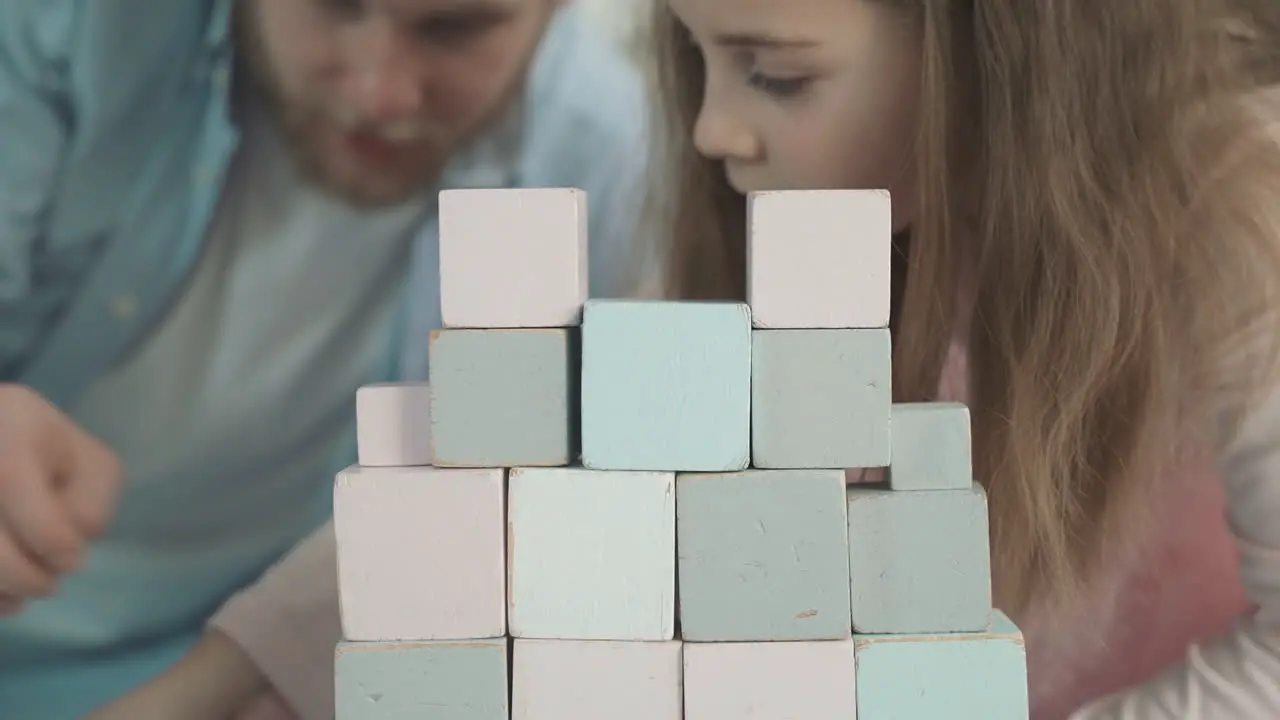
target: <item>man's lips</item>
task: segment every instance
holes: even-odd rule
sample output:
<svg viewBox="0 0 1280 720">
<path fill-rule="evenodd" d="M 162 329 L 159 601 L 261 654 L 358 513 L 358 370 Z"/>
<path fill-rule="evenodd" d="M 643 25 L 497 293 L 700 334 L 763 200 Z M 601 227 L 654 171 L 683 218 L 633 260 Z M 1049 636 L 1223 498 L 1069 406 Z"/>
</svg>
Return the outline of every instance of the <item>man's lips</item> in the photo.
<svg viewBox="0 0 1280 720">
<path fill-rule="evenodd" d="M 362 130 L 350 130 L 342 133 L 342 143 L 355 155 L 363 160 L 377 164 L 389 164 L 399 160 L 414 147 L 414 143 L 392 141 L 379 134 Z"/>
</svg>

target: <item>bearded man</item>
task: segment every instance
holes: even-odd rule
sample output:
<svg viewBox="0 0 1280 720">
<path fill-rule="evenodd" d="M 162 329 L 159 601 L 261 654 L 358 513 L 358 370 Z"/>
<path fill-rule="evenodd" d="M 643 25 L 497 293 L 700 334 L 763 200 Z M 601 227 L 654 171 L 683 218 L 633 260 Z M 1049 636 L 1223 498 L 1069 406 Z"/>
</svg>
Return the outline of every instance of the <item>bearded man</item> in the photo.
<svg viewBox="0 0 1280 720">
<path fill-rule="evenodd" d="M 220 717 L 264 699 L 305 718 L 332 717 L 332 650 L 338 634 L 331 517 L 332 477 L 352 457 L 354 390 L 377 380 L 425 378 L 428 331 L 440 326 L 437 195 L 442 188 L 573 186 L 589 193 L 593 296 L 620 294 L 645 148 L 643 82 L 574 9 L 550 0 L 0 0 L 0 478 L 0 714 L 7 720 L 72 720 L 104 706 L 135 719 Z"/>
</svg>

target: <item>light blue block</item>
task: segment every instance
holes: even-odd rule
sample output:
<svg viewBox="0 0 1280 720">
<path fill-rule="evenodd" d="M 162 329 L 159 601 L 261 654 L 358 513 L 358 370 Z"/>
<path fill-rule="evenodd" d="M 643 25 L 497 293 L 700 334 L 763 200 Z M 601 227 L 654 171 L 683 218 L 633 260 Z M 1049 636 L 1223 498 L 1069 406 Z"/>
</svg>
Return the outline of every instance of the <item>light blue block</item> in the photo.
<svg viewBox="0 0 1280 720">
<path fill-rule="evenodd" d="M 747 467 L 750 457 L 751 320 L 748 307 L 742 303 L 593 300 L 585 305 L 582 332 L 582 463 L 591 469 L 622 470 L 733 472 Z"/>
<path fill-rule="evenodd" d="M 509 644 L 506 638 L 488 640 L 427 642 L 340 642 L 335 653 L 335 720 L 507 720 L 509 716 Z"/>
<path fill-rule="evenodd" d="M 733 474 L 679 474 L 676 483 L 677 536 L 681 633 L 684 640 L 698 642 L 836 640 L 851 636 L 848 552 L 844 472 L 839 470 L 751 470 Z"/>
<path fill-rule="evenodd" d="M 848 533 L 853 629 L 859 634 L 973 632 L 988 630 L 991 619 L 992 596 L 987 497 L 980 484 L 968 489 L 906 492 L 850 486 L 848 490 Z"/>
<path fill-rule="evenodd" d="M 753 336 L 752 443 L 753 466 L 761 468 L 860 468 L 888 466 L 891 452 L 891 341 L 888 329 L 799 329 L 795 330 L 756 330 Z"/>
<path fill-rule="evenodd" d="M 439 330 L 432 333 L 429 346 L 430 362 L 431 428 L 434 465 L 443 467 L 565 466 L 576 458 L 577 342 L 572 329 L 503 329 L 499 330 Z"/>
<path fill-rule="evenodd" d="M 892 455 L 888 476 L 890 488 L 899 491 L 965 489 L 973 484 L 971 427 L 969 409 L 962 403 L 936 402 L 932 403 L 898 403 L 892 407 Z"/>
<path fill-rule="evenodd" d="M 855 636 L 857 720 L 919 720 L 937 718 L 949 720 L 1027 720 L 1030 716 L 1025 645 L 1020 631 L 1003 613 L 995 612 L 990 632 L 970 634 Z"/>
</svg>

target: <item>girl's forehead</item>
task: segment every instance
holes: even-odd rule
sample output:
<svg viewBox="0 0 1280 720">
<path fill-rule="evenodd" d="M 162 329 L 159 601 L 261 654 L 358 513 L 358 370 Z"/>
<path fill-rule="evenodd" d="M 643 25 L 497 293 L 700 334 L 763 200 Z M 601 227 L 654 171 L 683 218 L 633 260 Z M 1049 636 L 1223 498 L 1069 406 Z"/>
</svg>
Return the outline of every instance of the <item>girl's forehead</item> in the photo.
<svg viewBox="0 0 1280 720">
<path fill-rule="evenodd" d="M 763 44 L 748 41 L 755 39 L 776 40 L 780 44 L 803 43 L 830 34 L 834 29 L 856 20 L 863 0 L 666 0 L 669 10 L 701 41 L 726 45 Z"/>
</svg>

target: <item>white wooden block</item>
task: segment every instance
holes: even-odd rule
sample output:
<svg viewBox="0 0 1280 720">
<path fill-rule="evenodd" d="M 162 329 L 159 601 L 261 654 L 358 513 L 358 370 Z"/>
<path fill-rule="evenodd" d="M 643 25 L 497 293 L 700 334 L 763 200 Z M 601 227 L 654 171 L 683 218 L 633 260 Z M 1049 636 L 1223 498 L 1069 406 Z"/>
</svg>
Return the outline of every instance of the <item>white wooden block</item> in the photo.
<svg viewBox="0 0 1280 720">
<path fill-rule="evenodd" d="M 445 328 L 510 328 L 579 326 L 583 305 L 588 296 L 587 197 L 585 191 L 569 188 L 524 188 L 516 189 L 452 189 L 439 192 L 441 313 Z"/>
<path fill-rule="evenodd" d="M 560 639 L 662 641 L 674 638 L 676 556 L 675 551 L 674 472 L 595 471 L 578 468 L 523 468 L 511 470 L 508 513 L 508 613 L 512 637 Z"/>
<path fill-rule="evenodd" d="M 353 641 L 437 640 L 496 638 L 505 635 L 504 470 L 496 469 L 382 468 L 351 467 L 338 474 L 335 483 L 334 510 L 340 604 L 344 638 Z"/>
<path fill-rule="evenodd" d="M 800 190 L 751 193 L 748 198 L 748 296 L 754 327 L 772 329 L 819 328 L 886 328 L 889 322 L 892 227 L 890 193 L 880 190 Z"/>
<path fill-rule="evenodd" d="M 854 720 L 857 716 L 854 642 L 849 640 L 833 641 L 716 643 L 686 643 L 684 647 L 684 672 L 685 720 Z"/>
<path fill-rule="evenodd" d="M 515 639 L 513 649 L 512 720 L 594 720 L 601 717 L 616 720 L 682 720 L 682 658 L 680 642 L 633 642 Z"/>
<path fill-rule="evenodd" d="M 368 467 L 424 466 L 432 464 L 430 392 L 427 383 L 382 383 L 359 387 L 356 397 L 358 464 Z"/>
</svg>

